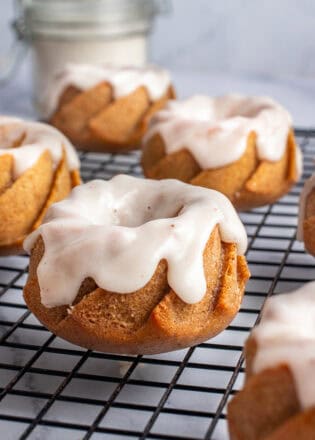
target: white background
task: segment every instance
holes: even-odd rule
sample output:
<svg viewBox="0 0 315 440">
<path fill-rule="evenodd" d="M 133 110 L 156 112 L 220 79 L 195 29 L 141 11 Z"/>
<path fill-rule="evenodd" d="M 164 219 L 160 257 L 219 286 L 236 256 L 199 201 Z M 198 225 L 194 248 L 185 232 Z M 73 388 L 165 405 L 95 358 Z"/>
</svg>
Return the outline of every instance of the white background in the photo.
<svg viewBox="0 0 315 440">
<path fill-rule="evenodd" d="M 151 38 L 150 60 L 171 70 L 178 96 L 183 97 L 198 93 L 213 95 L 235 92 L 253 95 L 269 95 L 285 106 L 293 116 L 294 126 L 315 128 L 315 0 L 173 0 L 173 10 L 171 14 L 159 17 L 156 21 Z M 13 114 L 28 117 L 35 117 L 32 101 L 32 76 L 28 64 L 24 62 L 23 68 L 18 71 L 5 86 L 0 87 L 0 113 Z M 1 55 L 8 52 L 13 41 L 13 34 L 9 26 L 13 18 L 13 0 L 0 0 L 0 69 L 1 67 Z"/>
</svg>

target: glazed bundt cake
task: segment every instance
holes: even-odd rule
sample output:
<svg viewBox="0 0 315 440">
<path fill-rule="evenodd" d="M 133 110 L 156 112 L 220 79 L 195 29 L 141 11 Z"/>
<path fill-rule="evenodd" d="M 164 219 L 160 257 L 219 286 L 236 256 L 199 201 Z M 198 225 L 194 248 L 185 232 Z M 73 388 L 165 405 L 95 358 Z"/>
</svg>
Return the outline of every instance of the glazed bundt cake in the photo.
<svg viewBox="0 0 315 440">
<path fill-rule="evenodd" d="M 47 119 L 67 136 L 78 147 L 89 150 L 119 152 L 132 149 L 139 148 L 142 137 L 147 128 L 148 122 L 154 113 L 165 105 L 168 99 L 175 97 L 168 72 L 156 67 L 139 68 L 133 67 L 123 68 L 75 64 L 68 64 L 65 69 L 56 76 L 55 81 L 47 85 L 49 92 L 43 95 L 43 107 Z"/>
<path fill-rule="evenodd" d="M 184 101 L 169 101 L 164 109 L 158 112 L 151 121 L 149 129 L 144 138 L 142 162 L 144 173 L 147 177 L 156 179 L 173 178 L 220 191 L 227 196 L 238 210 L 248 209 L 273 202 L 286 193 L 299 178 L 301 165 L 300 151 L 295 143 L 291 118 L 287 111 L 271 99 L 266 97 L 249 97 L 237 95 L 228 95 L 218 97 L 194 96 Z"/>
<path fill-rule="evenodd" d="M 107 182 L 96 180 L 75 188 L 67 199 L 51 207 L 43 225 L 25 240 L 25 248 L 31 255 L 29 276 L 24 291 L 25 302 L 42 323 L 54 333 L 78 345 L 102 351 L 122 353 L 156 353 L 174 350 L 199 343 L 217 334 L 226 327 L 238 311 L 249 274 L 244 255 L 247 239 L 245 230 L 229 200 L 218 192 L 190 185 L 174 180 L 154 181 L 119 175 Z"/>
<path fill-rule="evenodd" d="M 45 124 L 37 123 L 11 117 L 0 116 L 0 254 L 18 253 L 23 251 L 22 243 L 25 236 L 38 227 L 50 205 L 66 197 L 74 186 L 80 184 L 79 167 L 79 161 L 73 147 L 62 134 L 52 127 Z"/>
<path fill-rule="evenodd" d="M 231 440 L 312 440 L 315 435 L 315 371 L 314 367 L 315 339 L 315 282 L 311 282 L 300 288 L 294 293 L 278 295 L 267 300 L 260 323 L 253 331 L 245 346 L 246 364 L 246 379 L 244 387 L 230 402 L 228 408 L 228 418 Z"/>
<path fill-rule="evenodd" d="M 298 226 L 297 235 L 298 240 L 303 241 L 306 250 L 311 254 L 315 256 L 315 174 L 306 181 L 300 197 L 299 218 Z"/>
</svg>

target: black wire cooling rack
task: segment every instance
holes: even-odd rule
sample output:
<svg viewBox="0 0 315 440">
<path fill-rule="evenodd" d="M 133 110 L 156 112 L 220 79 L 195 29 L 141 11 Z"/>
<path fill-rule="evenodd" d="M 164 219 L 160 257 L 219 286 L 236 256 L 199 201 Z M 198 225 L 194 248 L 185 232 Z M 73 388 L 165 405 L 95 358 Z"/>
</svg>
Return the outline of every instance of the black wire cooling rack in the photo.
<svg viewBox="0 0 315 440">
<path fill-rule="evenodd" d="M 211 439 L 222 440 L 228 439 L 226 420 L 226 403 L 243 383 L 242 348 L 250 330 L 256 321 L 266 297 L 272 294 L 292 289 L 315 277 L 314 260 L 303 251 L 303 246 L 295 240 L 299 194 L 302 186 L 301 181 L 290 193 L 273 205 L 242 214 L 249 237 L 247 257 L 252 275 L 248 284 L 241 310 L 227 330 L 211 340 L 196 347 L 171 353 L 151 356 L 120 356 L 87 351 L 57 338 L 45 329 L 26 308 L 21 294 L 27 274 L 28 257 L 24 256 L 0 258 L 0 438 L 7 440 L 24 439 L 49 440 L 108 439 L 115 440 L 138 439 Z M 116 155 L 82 153 L 82 176 L 86 181 L 95 178 L 107 179 L 118 173 L 141 175 L 138 154 Z M 315 132 L 297 130 L 298 140 L 304 152 L 304 169 L 303 180 L 312 173 L 315 154 Z"/>
</svg>

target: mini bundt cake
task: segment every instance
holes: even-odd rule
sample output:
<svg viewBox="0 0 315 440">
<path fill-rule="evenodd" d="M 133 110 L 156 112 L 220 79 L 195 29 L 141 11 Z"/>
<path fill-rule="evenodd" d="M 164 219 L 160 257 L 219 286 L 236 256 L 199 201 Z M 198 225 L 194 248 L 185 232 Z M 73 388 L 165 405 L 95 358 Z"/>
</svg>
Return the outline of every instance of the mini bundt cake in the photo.
<svg viewBox="0 0 315 440">
<path fill-rule="evenodd" d="M 227 196 L 239 211 L 271 203 L 289 191 L 290 187 L 298 180 L 301 169 L 300 151 L 295 143 L 291 118 L 287 111 L 271 99 L 266 97 L 248 97 L 237 95 L 227 95 L 218 97 L 194 96 L 184 101 L 169 101 L 165 108 L 157 113 L 152 119 L 147 133 L 144 138 L 142 162 L 144 173 L 147 177 L 156 179 L 175 178 L 192 184 L 206 187 L 220 191 Z"/>
<path fill-rule="evenodd" d="M 315 174 L 306 181 L 300 197 L 299 220 L 298 224 L 297 237 L 299 241 L 304 241 L 304 245 L 307 251 L 311 254 L 315 256 Z"/>
<path fill-rule="evenodd" d="M 231 440 L 311 440 L 315 438 L 315 309 L 315 281 L 303 286 L 293 293 L 278 295 L 267 300 L 260 324 L 254 329 L 245 346 L 246 364 L 246 379 L 244 387 L 230 402 L 228 406 L 228 420 Z"/>
<path fill-rule="evenodd" d="M 4 255 L 12 253 L 18 253 L 23 251 L 22 243 L 26 235 L 39 226 L 48 208 L 51 204 L 64 198 L 68 195 L 72 188 L 80 183 L 79 168 L 79 161 L 75 151 L 67 139 L 59 132 L 51 126 L 40 123 L 27 121 L 12 117 L 0 116 L 0 254 Z"/>
<path fill-rule="evenodd" d="M 148 122 L 152 115 L 166 104 L 167 100 L 175 97 L 168 72 L 156 67 L 139 68 L 133 67 L 123 68 L 75 64 L 69 64 L 55 79 L 47 88 L 48 92 L 43 95 L 42 107 L 46 118 L 53 125 L 63 132 L 77 147 L 88 150 L 118 152 L 139 148 L 143 135 L 147 128 Z"/>
<path fill-rule="evenodd" d="M 217 334 L 227 326 L 239 309 L 249 274 L 244 256 L 247 240 L 245 229 L 228 199 L 218 192 L 185 184 L 176 180 L 154 181 L 119 175 L 107 182 L 96 180 L 75 188 L 69 198 L 52 206 L 44 224 L 25 240 L 25 249 L 31 254 L 29 278 L 23 292 L 27 305 L 44 325 L 57 335 L 78 345 L 102 351 L 122 353 L 156 353 L 174 350 L 199 343 Z"/>
</svg>

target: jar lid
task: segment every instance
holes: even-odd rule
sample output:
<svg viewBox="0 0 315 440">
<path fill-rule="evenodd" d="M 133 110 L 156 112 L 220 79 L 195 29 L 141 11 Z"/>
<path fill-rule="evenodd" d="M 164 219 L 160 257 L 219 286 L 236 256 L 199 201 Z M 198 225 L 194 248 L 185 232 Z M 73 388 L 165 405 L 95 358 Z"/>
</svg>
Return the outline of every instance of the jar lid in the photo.
<svg viewBox="0 0 315 440">
<path fill-rule="evenodd" d="M 164 12 L 168 5 L 168 1 L 150 0 L 19 0 L 21 15 L 21 20 L 27 36 L 31 36 L 37 33 L 44 34 L 49 34 L 68 31 L 69 35 L 77 30 L 79 32 L 91 32 L 92 27 L 99 27 L 104 35 L 111 35 L 117 33 L 120 25 L 124 24 L 124 32 L 126 32 L 126 26 L 130 32 L 136 31 L 144 31 L 148 30 L 155 15 L 159 13 Z"/>
</svg>

